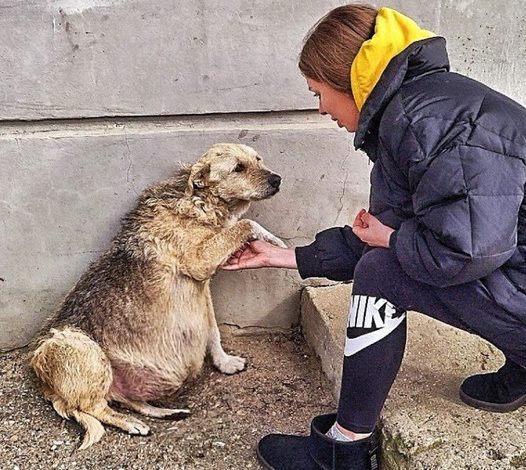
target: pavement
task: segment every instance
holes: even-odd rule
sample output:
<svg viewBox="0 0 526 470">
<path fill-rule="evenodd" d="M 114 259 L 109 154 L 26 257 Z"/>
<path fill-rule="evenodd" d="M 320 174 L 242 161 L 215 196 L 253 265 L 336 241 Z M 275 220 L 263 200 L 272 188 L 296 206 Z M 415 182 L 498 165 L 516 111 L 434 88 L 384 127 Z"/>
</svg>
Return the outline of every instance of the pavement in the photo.
<svg viewBox="0 0 526 470">
<path fill-rule="evenodd" d="M 191 417 L 178 421 L 161 420 L 142 417 L 134 414 L 150 426 L 152 433 L 148 436 L 131 436 L 119 430 L 106 426 L 106 432 L 101 441 L 86 451 L 77 451 L 82 439 L 82 430 L 76 422 L 63 420 L 42 397 L 26 362 L 26 350 L 22 349 L 0 355 L 0 470 L 75 470 L 79 469 L 94 470 L 247 470 L 260 468 L 256 458 L 255 447 L 260 438 L 271 432 L 307 434 L 313 416 L 334 410 L 334 402 L 327 380 L 321 370 L 317 357 L 306 345 L 302 336 L 297 331 L 289 334 L 225 335 L 224 343 L 226 351 L 248 357 L 247 370 L 232 376 L 223 375 L 208 363 L 198 379 L 184 387 L 180 394 L 163 401 L 164 405 L 176 407 L 190 407 Z"/>
</svg>

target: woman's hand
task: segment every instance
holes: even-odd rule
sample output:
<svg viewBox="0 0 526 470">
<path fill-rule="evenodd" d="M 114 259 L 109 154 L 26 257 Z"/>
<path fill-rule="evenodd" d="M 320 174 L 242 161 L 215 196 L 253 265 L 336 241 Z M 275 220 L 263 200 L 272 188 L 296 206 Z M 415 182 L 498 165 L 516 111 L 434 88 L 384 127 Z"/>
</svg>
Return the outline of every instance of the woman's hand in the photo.
<svg viewBox="0 0 526 470">
<path fill-rule="evenodd" d="M 224 264 L 220 268 L 227 271 L 233 271 L 245 269 L 252 269 L 266 267 L 275 267 L 297 269 L 297 266 L 294 248 L 281 248 L 267 242 L 259 240 L 255 240 L 247 245 L 241 250 L 237 252 Z"/>
<path fill-rule="evenodd" d="M 381 223 L 377 218 L 370 214 L 365 209 L 361 209 L 356 216 L 352 229 L 354 234 L 358 236 L 363 242 L 370 246 L 377 247 L 382 247 L 389 248 L 389 240 L 391 235 L 395 230 Z"/>
</svg>

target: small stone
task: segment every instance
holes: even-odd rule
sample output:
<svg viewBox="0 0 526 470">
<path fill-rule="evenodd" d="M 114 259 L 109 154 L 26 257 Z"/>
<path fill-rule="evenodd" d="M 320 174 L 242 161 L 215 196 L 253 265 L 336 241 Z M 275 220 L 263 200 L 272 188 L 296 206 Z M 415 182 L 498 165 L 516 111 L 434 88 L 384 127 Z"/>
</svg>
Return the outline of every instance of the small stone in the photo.
<svg viewBox="0 0 526 470">
<path fill-rule="evenodd" d="M 224 443 L 220 441 L 216 441 L 212 443 L 215 447 L 219 447 L 221 448 L 225 447 L 225 443 Z"/>
</svg>

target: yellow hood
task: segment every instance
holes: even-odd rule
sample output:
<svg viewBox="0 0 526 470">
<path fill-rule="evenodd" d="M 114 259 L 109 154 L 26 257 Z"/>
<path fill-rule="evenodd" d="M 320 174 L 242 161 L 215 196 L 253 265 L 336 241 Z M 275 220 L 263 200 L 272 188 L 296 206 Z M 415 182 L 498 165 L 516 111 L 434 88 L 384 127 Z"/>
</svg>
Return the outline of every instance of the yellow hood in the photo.
<svg viewBox="0 0 526 470">
<path fill-rule="evenodd" d="M 396 56 L 414 42 L 436 36 L 432 32 L 422 29 L 411 19 L 392 9 L 384 7 L 380 9 L 376 18 L 375 31 L 371 39 L 364 42 L 361 47 L 351 66 L 350 79 L 353 97 L 360 111 L 367 98 L 375 87 L 392 58 Z"/>
</svg>

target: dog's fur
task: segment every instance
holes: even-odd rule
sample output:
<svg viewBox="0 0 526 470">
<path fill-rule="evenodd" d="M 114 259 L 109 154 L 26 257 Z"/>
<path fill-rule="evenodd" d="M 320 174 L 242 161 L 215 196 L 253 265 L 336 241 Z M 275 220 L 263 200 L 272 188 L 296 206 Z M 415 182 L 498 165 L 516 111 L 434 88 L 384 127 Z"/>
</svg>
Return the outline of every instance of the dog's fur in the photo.
<svg viewBox="0 0 526 470">
<path fill-rule="evenodd" d="M 264 167 L 258 154 L 249 146 L 234 144 L 216 144 L 193 166 L 183 167 L 177 176 L 150 187 L 141 194 L 135 208 L 123 219 L 121 231 L 114 239 L 111 248 L 89 268 L 66 298 L 61 307 L 50 319 L 30 354 L 30 364 L 39 379 L 44 397 L 51 402 L 59 415 L 77 420 L 87 430 L 80 449 L 85 449 L 99 440 L 105 432 L 101 422 L 118 427 L 130 433 L 146 435 L 150 430 L 142 421 L 112 410 L 107 401 L 114 401 L 150 417 L 165 417 L 189 411 L 154 407 L 146 402 L 174 394 L 188 378 L 198 375 L 208 349 L 216 368 L 225 373 L 230 374 L 243 370 L 245 359 L 226 354 L 222 348 L 210 293 L 209 281 L 219 266 L 251 239 L 263 239 L 280 246 L 284 244 L 254 221 L 239 219 L 253 201 L 268 198 L 278 191 L 281 178 Z"/>
</svg>

